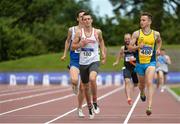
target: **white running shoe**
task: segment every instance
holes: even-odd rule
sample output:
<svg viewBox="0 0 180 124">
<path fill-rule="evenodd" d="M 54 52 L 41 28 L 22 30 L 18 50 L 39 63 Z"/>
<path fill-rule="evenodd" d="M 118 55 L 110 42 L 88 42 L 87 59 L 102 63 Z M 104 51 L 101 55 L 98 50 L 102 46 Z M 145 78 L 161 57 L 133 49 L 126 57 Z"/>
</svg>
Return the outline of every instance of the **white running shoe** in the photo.
<svg viewBox="0 0 180 124">
<path fill-rule="evenodd" d="M 82 109 L 78 108 L 77 110 L 79 118 L 80 117 L 81 118 L 85 117 L 85 115 L 83 113 Z"/>
<path fill-rule="evenodd" d="M 164 92 L 164 88 L 161 88 L 161 92 Z"/>
<path fill-rule="evenodd" d="M 98 105 L 96 104 L 98 103 L 93 103 L 93 109 L 95 114 L 99 114 L 100 113 L 100 109 Z"/>
</svg>

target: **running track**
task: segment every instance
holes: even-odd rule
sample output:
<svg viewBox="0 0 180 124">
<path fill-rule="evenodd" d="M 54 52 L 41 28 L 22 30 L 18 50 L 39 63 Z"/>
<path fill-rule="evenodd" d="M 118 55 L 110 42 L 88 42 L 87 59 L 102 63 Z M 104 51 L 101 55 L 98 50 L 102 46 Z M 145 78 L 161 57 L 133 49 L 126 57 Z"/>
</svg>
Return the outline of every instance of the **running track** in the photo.
<svg viewBox="0 0 180 124">
<path fill-rule="evenodd" d="M 86 118 L 78 118 L 76 112 L 77 101 L 76 96 L 72 94 L 71 87 L 59 86 L 60 85 L 48 86 L 16 86 L 0 85 L 0 123 L 54 123 L 83 123 L 81 124 L 89 123 L 87 124 L 94 123 L 118 124 L 137 123 L 149 123 L 180 123 L 180 104 L 170 93 L 166 91 L 162 93 L 156 90 L 154 95 L 153 108 L 153 114 L 150 116 L 146 116 L 145 111 L 147 105 L 146 101 L 144 104 L 139 98 L 138 89 L 134 89 L 133 96 L 133 100 L 134 104 L 130 107 L 127 103 L 123 86 L 98 86 L 98 102 L 101 109 L 101 113 L 95 116 L 94 120 L 89 120 L 88 115 L 87 108 L 84 104 L 83 110 L 86 115 Z"/>
</svg>

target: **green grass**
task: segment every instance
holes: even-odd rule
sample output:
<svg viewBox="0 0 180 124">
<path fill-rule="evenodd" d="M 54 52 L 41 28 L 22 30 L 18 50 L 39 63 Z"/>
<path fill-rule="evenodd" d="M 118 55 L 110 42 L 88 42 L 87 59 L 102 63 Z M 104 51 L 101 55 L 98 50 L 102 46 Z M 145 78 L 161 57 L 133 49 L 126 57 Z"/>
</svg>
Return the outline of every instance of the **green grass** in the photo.
<svg viewBox="0 0 180 124">
<path fill-rule="evenodd" d="M 64 61 L 60 61 L 60 57 L 62 56 L 62 53 L 51 53 L 53 54 L 39 55 L 41 56 L 28 57 L 17 60 L 9 61 L 0 63 L 0 72 L 9 72 L 7 71 L 16 72 L 16 71 L 20 72 L 24 71 L 29 72 L 37 71 L 42 72 L 48 72 L 67 71 L 67 66 L 69 63 L 69 54 L 67 55 L 67 59 Z M 123 65 L 123 60 L 121 60 L 119 65 L 115 67 L 112 66 L 112 65 L 116 58 L 116 54 L 117 54 L 121 46 L 118 46 L 114 47 L 108 47 L 108 50 L 107 61 L 105 65 L 101 65 L 100 67 L 100 71 L 110 72 L 115 71 L 120 71 Z M 169 49 L 180 50 L 180 45 L 165 45 L 164 47 L 165 49 Z"/>
<path fill-rule="evenodd" d="M 171 88 L 179 97 L 180 95 L 180 86 L 176 86 L 178 87 L 173 87 Z"/>
<path fill-rule="evenodd" d="M 17 60 L 5 62 L 0 63 L 0 71 L 64 71 L 66 70 L 65 65 L 67 66 L 66 62 L 67 64 L 69 59 L 68 57 L 66 61 L 63 61 L 65 62 L 60 61 L 60 57 L 62 53 L 55 53 L 51 54 L 37 56 L 24 58 Z"/>
<path fill-rule="evenodd" d="M 0 65 L 0 72 L 10 72 L 8 71 L 15 72 L 24 72 L 22 71 L 31 72 L 37 71 L 40 72 L 50 72 L 65 71 L 69 71 L 67 70 L 67 66 L 69 63 L 69 55 L 68 53 L 67 58 L 65 61 L 61 61 L 60 58 L 62 55 L 62 53 L 54 53 L 50 54 L 31 57 L 28 57 L 17 60 L 9 61 L 5 62 L 1 62 Z M 112 66 L 112 64 L 115 60 L 115 55 L 112 55 L 108 54 L 107 62 L 105 65 L 101 65 L 100 70 L 101 71 L 119 71 L 122 67 L 122 62 L 124 61 L 121 61 L 119 65 L 115 67 Z"/>
</svg>

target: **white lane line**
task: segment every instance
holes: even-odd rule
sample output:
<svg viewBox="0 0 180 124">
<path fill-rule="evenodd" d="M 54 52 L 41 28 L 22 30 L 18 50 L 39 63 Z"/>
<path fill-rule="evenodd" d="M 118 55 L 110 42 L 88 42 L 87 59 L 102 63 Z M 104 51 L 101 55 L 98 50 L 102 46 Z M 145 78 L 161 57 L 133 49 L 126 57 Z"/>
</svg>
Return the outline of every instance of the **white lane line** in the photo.
<svg viewBox="0 0 180 124">
<path fill-rule="evenodd" d="M 44 123 L 44 124 L 48 124 L 53 122 L 68 115 L 69 114 L 77 110 L 77 108 L 75 108 L 71 110 L 53 119 L 49 121 Z M 99 96 L 97 100 L 100 100 L 115 93 L 118 91 L 122 90 L 124 87 L 121 87 L 117 88 L 105 94 L 100 97 Z M 83 104 L 82 108 L 83 107 L 84 107 L 88 104 Z"/>
<path fill-rule="evenodd" d="M 21 110 L 26 109 L 40 105 L 45 104 L 52 102 L 53 102 L 65 99 L 76 95 L 73 94 L 70 94 L 68 95 L 54 99 L 49 100 L 42 102 L 34 104 L 27 106 L 22 107 L 17 109 L 13 109 L 13 110 L 1 113 L 0 112 L 0 116 L 3 115 L 7 114 Z M 103 89 L 107 87 L 105 85 L 104 87 L 100 87 L 100 89 Z"/>
<path fill-rule="evenodd" d="M 44 91 L 48 90 L 57 89 L 61 87 L 53 87 L 49 88 L 41 89 L 43 88 L 38 89 L 40 88 L 29 90 L 27 92 L 26 88 L 24 91 L 14 92 L 8 93 L 0 94 L 0 96 L 15 95 L 15 94 L 28 93 L 40 91 Z"/>
<path fill-rule="evenodd" d="M 31 88 L 36 89 L 34 88 L 30 86 L 23 86 L 19 87 L 15 86 L 8 86 L 4 88 L 7 88 L 2 90 L 1 88 L 0 91 L 1 89 L 0 93 L 14 92 L 20 91 L 23 90 L 29 90 L 33 89 Z M 38 87 L 35 88 L 38 89 L 40 88 Z M 1 85 L 0 84 L 0 86 L 1 86 Z"/>
<path fill-rule="evenodd" d="M 131 108 L 131 109 L 128 114 L 124 122 L 122 123 L 124 124 L 128 124 L 128 122 L 137 104 L 140 98 L 140 93 L 139 93 L 132 107 Z"/>
<path fill-rule="evenodd" d="M 31 98 L 36 97 L 47 95 L 58 93 L 59 93 L 71 90 L 71 88 L 67 88 L 69 89 L 63 89 L 59 90 L 51 91 L 46 92 L 33 95 L 26 96 L 22 97 L 15 98 L 13 99 L 9 99 L 0 101 L 0 104 L 8 102 L 11 102 L 21 100 L 27 99 Z"/>
<path fill-rule="evenodd" d="M 68 95 L 54 99 L 49 100 L 42 102 L 34 104 L 27 106 L 16 109 L 13 109 L 13 110 L 1 113 L 0 112 L 0 116 L 14 112 L 21 110 L 26 109 L 37 106 L 44 104 L 47 104 L 48 103 L 57 101 L 65 99 L 76 95 L 72 94 L 70 94 Z"/>
<path fill-rule="evenodd" d="M 166 86 L 167 91 L 179 102 L 180 102 L 180 96 L 177 95 L 171 88 L 167 87 Z"/>
</svg>

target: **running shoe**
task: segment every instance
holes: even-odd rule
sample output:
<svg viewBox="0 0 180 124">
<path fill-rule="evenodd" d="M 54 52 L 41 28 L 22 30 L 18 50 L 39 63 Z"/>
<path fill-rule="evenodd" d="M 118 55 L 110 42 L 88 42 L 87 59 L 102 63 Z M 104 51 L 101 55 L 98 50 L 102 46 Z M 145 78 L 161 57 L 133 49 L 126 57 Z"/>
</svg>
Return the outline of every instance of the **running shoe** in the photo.
<svg viewBox="0 0 180 124">
<path fill-rule="evenodd" d="M 161 88 L 161 92 L 164 92 L 165 88 L 167 87 L 163 86 Z"/>
<path fill-rule="evenodd" d="M 164 92 L 164 88 L 161 88 L 161 92 Z"/>
<path fill-rule="evenodd" d="M 146 97 L 144 92 L 141 92 L 140 95 L 141 100 L 144 102 L 146 101 Z"/>
<path fill-rule="evenodd" d="M 89 108 L 89 119 L 93 119 L 94 117 L 93 107 Z"/>
<path fill-rule="evenodd" d="M 81 118 L 85 117 L 85 115 L 83 113 L 82 109 L 78 108 L 77 110 L 79 118 L 80 117 Z"/>
<path fill-rule="evenodd" d="M 129 99 L 127 101 L 129 105 L 132 105 L 132 101 L 133 100 Z"/>
<path fill-rule="evenodd" d="M 150 107 L 148 107 L 146 111 L 146 113 L 149 117 L 152 113 L 152 108 Z"/>
<path fill-rule="evenodd" d="M 98 105 L 96 104 L 98 103 L 93 103 L 93 107 L 94 111 L 95 114 L 99 114 L 100 113 L 100 109 Z"/>
</svg>

